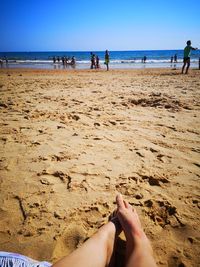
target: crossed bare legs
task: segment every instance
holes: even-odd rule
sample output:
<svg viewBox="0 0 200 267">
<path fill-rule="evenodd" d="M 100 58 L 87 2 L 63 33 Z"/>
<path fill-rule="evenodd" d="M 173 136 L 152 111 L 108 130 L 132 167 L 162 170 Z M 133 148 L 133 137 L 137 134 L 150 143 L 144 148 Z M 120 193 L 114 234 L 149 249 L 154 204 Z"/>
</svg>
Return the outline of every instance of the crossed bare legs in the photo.
<svg viewBox="0 0 200 267">
<path fill-rule="evenodd" d="M 109 266 L 114 251 L 115 243 L 115 237 L 119 234 L 121 229 L 123 230 L 126 238 L 126 258 L 125 267 L 155 267 L 157 266 L 153 257 L 153 252 L 149 241 L 142 228 L 137 212 L 133 210 L 129 203 L 123 199 L 119 193 L 116 198 L 117 208 L 116 213 L 116 217 L 103 226 L 90 238 L 79 248 L 77 249 L 69 255 L 63 258 L 53 265 L 52 267 L 104 267 Z"/>
</svg>

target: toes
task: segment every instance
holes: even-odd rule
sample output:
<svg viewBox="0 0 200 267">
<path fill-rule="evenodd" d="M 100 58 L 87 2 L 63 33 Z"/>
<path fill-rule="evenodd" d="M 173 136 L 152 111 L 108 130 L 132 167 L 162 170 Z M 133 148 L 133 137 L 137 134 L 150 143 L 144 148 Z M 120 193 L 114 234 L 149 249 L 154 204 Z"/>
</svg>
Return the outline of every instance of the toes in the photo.
<svg viewBox="0 0 200 267">
<path fill-rule="evenodd" d="M 128 209 L 132 211 L 136 210 L 128 203 Z"/>
<path fill-rule="evenodd" d="M 132 206 L 127 202 L 129 201 L 124 200 L 124 202 L 125 208 L 126 208 L 131 211 L 133 211 L 133 210 Z"/>
<path fill-rule="evenodd" d="M 116 197 L 116 201 L 118 209 L 120 209 L 121 207 L 121 209 L 125 208 L 125 205 L 121 194 L 118 194 Z"/>
<path fill-rule="evenodd" d="M 129 209 L 129 203 L 125 200 L 124 199 L 124 204 L 125 208 Z"/>
</svg>

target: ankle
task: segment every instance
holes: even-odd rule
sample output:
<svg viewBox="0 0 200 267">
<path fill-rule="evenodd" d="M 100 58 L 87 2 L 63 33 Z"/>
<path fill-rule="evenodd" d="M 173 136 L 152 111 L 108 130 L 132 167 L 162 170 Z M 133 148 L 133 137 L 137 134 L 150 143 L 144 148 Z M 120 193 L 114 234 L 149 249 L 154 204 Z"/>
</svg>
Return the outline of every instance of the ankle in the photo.
<svg viewBox="0 0 200 267">
<path fill-rule="evenodd" d="M 126 238 L 127 244 L 127 249 L 129 252 L 134 250 L 145 251 L 148 253 L 148 251 L 151 255 L 153 252 L 150 242 L 146 235 L 142 230 L 140 233 L 134 233 Z"/>
<path fill-rule="evenodd" d="M 101 227 L 98 231 L 97 233 L 101 238 L 102 239 L 104 244 L 105 244 L 105 248 L 107 253 L 107 264 L 109 264 L 111 258 L 113 253 L 115 243 L 116 229 L 115 225 L 110 221 L 111 222 L 109 222 Z"/>
</svg>

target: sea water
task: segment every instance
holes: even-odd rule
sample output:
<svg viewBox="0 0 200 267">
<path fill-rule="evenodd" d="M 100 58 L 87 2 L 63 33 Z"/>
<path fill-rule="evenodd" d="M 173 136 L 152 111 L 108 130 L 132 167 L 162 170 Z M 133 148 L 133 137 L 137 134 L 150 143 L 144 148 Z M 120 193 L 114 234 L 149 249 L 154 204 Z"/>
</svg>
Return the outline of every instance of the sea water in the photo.
<svg viewBox="0 0 200 267">
<path fill-rule="evenodd" d="M 85 52 L 77 51 L 70 52 L 68 51 L 55 51 L 53 52 L 0 52 L 0 59 L 4 59 L 3 67 L 18 68 L 28 68 L 51 69 L 61 69 L 67 67 L 62 65 L 62 61 L 53 63 L 53 57 L 70 57 L 74 56 L 76 60 L 76 64 L 74 68 L 79 69 L 90 69 L 90 52 L 93 52 L 94 54 L 99 56 L 100 62 L 100 67 L 105 69 L 104 60 L 105 51 L 83 51 Z M 115 69 L 130 69 L 135 68 L 139 69 L 144 68 L 179 68 L 182 66 L 183 58 L 183 50 L 147 50 L 145 51 L 109 51 L 110 57 L 110 68 Z M 196 50 L 191 52 L 191 67 L 197 68 L 199 63 L 200 51 Z M 177 56 L 177 63 L 171 63 L 171 57 L 174 57 L 175 53 Z M 142 58 L 146 55 L 146 63 L 142 63 Z M 7 59 L 9 63 L 5 64 L 5 59 Z M 68 65 L 67 68 L 72 68 L 72 66 Z"/>
</svg>

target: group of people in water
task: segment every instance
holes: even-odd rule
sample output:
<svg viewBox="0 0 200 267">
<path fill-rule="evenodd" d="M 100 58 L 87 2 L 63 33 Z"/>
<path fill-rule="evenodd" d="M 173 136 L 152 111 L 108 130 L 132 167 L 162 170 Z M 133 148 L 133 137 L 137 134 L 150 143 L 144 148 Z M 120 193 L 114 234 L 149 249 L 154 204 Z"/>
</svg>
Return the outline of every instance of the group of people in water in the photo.
<svg viewBox="0 0 200 267">
<path fill-rule="evenodd" d="M 54 55 L 53 60 L 53 62 L 54 64 L 62 62 L 63 66 L 70 65 L 74 66 L 76 63 L 75 57 L 74 56 L 70 57 L 72 58 L 64 56 L 60 58 L 59 56 L 55 57 Z"/>
<path fill-rule="evenodd" d="M 99 69 L 100 68 L 99 59 L 98 55 L 95 55 L 95 54 L 91 52 L 90 54 L 91 56 L 91 60 L 90 58 L 91 62 L 90 69 Z"/>
<path fill-rule="evenodd" d="M 53 56 L 53 64 L 60 64 L 62 61 L 63 66 L 72 65 L 70 66 L 75 66 L 76 64 L 76 60 L 74 56 L 70 57 L 63 56 L 61 57 L 57 56 Z M 99 69 L 100 67 L 100 60 L 98 55 L 95 55 L 92 51 L 90 54 L 90 60 L 91 62 L 90 69 Z M 105 53 L 105 58 L 104 63 L 106 66 L 107 70 L 109 70 L 109 64 L 110 58 L 108 50 L 106 50 Z"/>
<path fill-rule="evenodd" d="M 171 63 L 174 63 L 172 62 L 177 63 L 177 54 L 173 55 L 175 56 L 171 56 Z"/>
<path fill-rule="evenodd" d="M 91 56 L 91 62 L 90 69 L 99 69 L 100 67 L 99 60 L 99 56 L 94 54 L 94 53 L 91 52 L 90 54 Z M 106 50 L 105 53 L 105 58 L 104 63 L 106 66 L 108 72 L 109 69 L 109 64 L 110 58 L 108 50 Z"/>
<path fill-rule="evenodd" d="M 148 57 L 144 56 L 141 61 L 142 63 L 146 63 L 147 58 Z"/>
<path fill-rule="evenodd" d="M 0 57 L 0 65 L 2 68 L 5 61 L 6 65 L 8 64 L 8 58 L 6 57 L 5 56 L 2 60 Z"/>
</svg>

